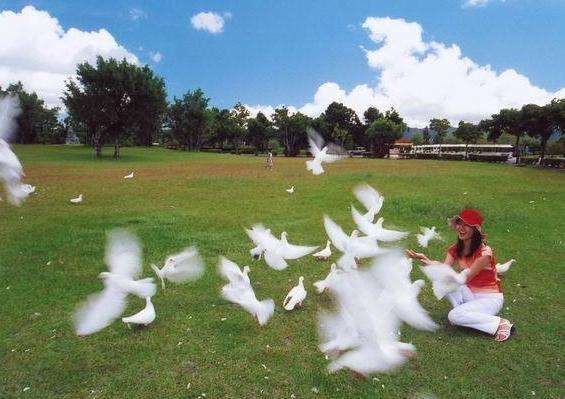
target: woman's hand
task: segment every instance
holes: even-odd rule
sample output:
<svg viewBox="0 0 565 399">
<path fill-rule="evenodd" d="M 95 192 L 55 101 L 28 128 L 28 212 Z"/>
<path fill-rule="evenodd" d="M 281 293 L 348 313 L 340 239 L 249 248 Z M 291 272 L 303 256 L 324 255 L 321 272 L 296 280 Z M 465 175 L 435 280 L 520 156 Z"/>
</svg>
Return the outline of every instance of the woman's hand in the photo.
<svg viewBox="0 0 565 399">
<path fill-rule="evenodd" d="M 406 250 L 406 255 L 411 258 L 414 259 L 418 260 L 427 265 L 428 264 L 433 263 L 429 259 L 425 254 L 416 252 L 409 249 Z"/>
</svg>

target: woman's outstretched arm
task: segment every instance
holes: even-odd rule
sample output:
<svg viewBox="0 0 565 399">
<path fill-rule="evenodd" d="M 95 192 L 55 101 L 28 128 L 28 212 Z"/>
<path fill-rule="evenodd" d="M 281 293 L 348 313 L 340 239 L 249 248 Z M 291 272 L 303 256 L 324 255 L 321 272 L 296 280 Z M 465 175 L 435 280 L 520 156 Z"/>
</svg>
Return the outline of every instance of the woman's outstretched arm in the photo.
<svg viewBox="0 0 565 399">
<path fill-rule="evenodd" d="M 428 265 L 436 263 L 441 263 L 439 262 L 434 260 L 430 260 L 425 254 L 416 252 L 409 249 L 407 249 L 406 252 L 407 256 L 413 259 L 416 259 L 421 261 L 424 265 Z M 445 259 L 443 263 L 452 266 L 455 260 L 453 256 L 451 254 L 447 253 Z"/>
</svg>

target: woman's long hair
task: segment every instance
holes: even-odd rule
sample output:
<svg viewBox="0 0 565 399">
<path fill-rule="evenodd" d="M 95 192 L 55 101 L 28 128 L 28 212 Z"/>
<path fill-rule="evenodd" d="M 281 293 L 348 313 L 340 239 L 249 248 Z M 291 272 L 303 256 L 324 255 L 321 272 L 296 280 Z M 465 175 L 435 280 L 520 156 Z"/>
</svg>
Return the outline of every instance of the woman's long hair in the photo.
<svg viewBox="0 0 565 399">
<path fill-rule="evenodd" d="M 456 250 L 457 258 L 468 257 L 475 253 L 484 241 L 484 236 L 477 228 L 473 228 L 473 234 L 471 238 L 471 242 L 468 253 L 465 254 L 464 243 L 459 237 L 456 246 Z"/>
</svg>

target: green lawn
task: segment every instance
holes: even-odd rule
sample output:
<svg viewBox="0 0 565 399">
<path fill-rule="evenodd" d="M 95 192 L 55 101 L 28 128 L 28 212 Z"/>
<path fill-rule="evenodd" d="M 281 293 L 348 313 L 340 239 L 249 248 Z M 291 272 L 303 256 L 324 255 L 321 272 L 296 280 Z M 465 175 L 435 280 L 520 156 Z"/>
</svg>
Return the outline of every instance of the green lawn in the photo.
<svg viewBox="0 0 565 399">
<path fill-rule="evenodd" d="M 565 201 L 565 175 L 559 171 L 475 163 L 439 161 L 349 159 L 326 167 L 327 173 L 316 178 L 305 171 L 304 159 L 275 158 L 275 171 L 264 170 L 262 157 L 187 153 L 156 148 L 124 148 L 122 161 L 96 160 L 88 148 L 56 146 L 16 146 L 29 182 L 37 185 L 37 192 L 19 209 L 0 201 L 0 397 L 73 398 L 195 398 L 205 392 L 207 398 L 333 398 L 413 398 L 431 394 L 441 398 L 528 398 L 565 398 L 562 363 Z M 346 371 L 328 376 L 324 357 L 317 349 L 316 311 L 328 303 L 327 297 L 316 295 L 311 283 L 326 275 L 329 264 L 307 259 L 291 261 L 288 269 L 277 273 L 262 262 L 252 263 L 248 253 L 251 246 L 243 228 L 262 221 L 277 234 L 286 229 L 291 242 L 316 245 L 325 244 L 322 216 L 325 212 L 349 231 L 354 227 L 349 213 L 353 187 L 362 181 L 371 184 L 386 196 L 382 214 L 387 225 L 416 232 L 419 225 L 436 225 L 447 241 L 432 243 L 428 254 L 439 260 L 453 237 L 444 221 L 467 204 L 482 209 L 485 215 L 489 242 L 500 261 L 516 257 L 517 263 L 504 279 L 505 299 L 504 315 L 516 323 L 519 334 L 503 345 L 484 335 L 447 326 L 448 304 L 436 301 L 428 284 L 421 293 L 421 301 L 441 327 L 435 334 L 403 327 L 403 338 L 417 346 L 418 356 L 394 373 L 360 381 Z M 103 259 L 106 231 L 116 226 L 129 227 L 144 243 L 144 275 L 151 276 L 149 262 L 162 262 L 166 255 L 196 243 L 207 262 L 207 273 L 197 282 L 169 287 L 152 298 L 159 316 L 148 329 L 130 330 L 119 321 L 99 333 L 80 339 L 74 334 L 71 315 L 78 304 L 103 286 L 96 276 L 105 269 Z M 273 318 L 263 329 L 243 310 L 222 300 L 217 293 L 223 283 L 215 269 L 220 254 L 242 265 L 251 264 L 251 279 L 259 299 L 273 297 L 277 305 Z M 280 303 L 300 275 L 304 275 L 309 295 L 302 310 L 284 313 Z M 144 300 L 130 299 L 126 315 L 143 308 Z M 78 207 L 68 201 L 83 192 L 86 200 Z M 291 197 L 283 190 L 295 184 L 296 194 Z M 137 174 L 133 181 L 121 178 L 132 170 Z M 416 247 L 414 235 L 401 244 Z M 423 277 L 415 266 L 412 279 Z"/>
</svg>

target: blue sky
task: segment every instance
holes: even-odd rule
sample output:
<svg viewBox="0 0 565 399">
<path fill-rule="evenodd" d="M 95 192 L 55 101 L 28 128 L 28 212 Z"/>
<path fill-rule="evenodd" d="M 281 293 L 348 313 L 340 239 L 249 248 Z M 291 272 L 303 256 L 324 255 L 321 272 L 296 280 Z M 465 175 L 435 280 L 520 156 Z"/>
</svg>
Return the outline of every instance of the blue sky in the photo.
<svg viewBox="0 0 565 399">
<path fill-rule="evenodd" d="M 378 85 L 379 74 L 369 66 L 361 45 L 370 50 L 378 48 L 361 25 L 368 16 L 398 18 L 418 23 L 423 30 L 423 40 L 459 46 L 464 56 L 483 66 L 489 63 L 496 72 L 512 68 L 529 79 L 532 85 L 554 92 L 565 87 L 565 0 L 492 0 L 483 6 L 465 7 L 462 0 L 440 1 L 340 1 L 334 0 L 312 1 L 105 1 L 0 1 L 0 10 L 20 11 L 24 5 L 32 5 L 57 19 L 65 31 L 72 27 L 85 31 L 107 29 L 117 42 L 144 62 L 150 63 L 158 74 L 165 78 L 170 97 L 198 87 L 202 88 L 217 106 L 228 107 L 239 101 L 248 104 L 291 104 L 299 106 L 311 101 L 319 86 L 326 82 L 335 82 L 346 92 L 361 84 Z M 203 11 L 232 14 L 219 35 L 196 30 L 190 24 L 190 16 Z M 164 56 L 158 64 L 150 60 L 149 51 L 157 51 Z M 141 18 L 133 20 L 130 13 L 137 9 Z"/>
</svg>

